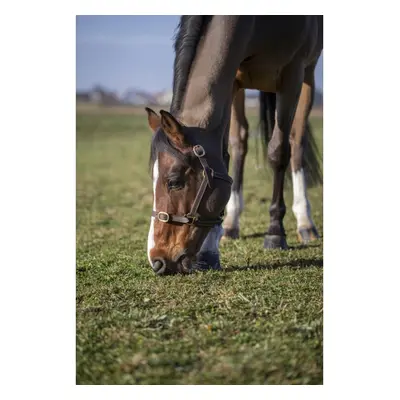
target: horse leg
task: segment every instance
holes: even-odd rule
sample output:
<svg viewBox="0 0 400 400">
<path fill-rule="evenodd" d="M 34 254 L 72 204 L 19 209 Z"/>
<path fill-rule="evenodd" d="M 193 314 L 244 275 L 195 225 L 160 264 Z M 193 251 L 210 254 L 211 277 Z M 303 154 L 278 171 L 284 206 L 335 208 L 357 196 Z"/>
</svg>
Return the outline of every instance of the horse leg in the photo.
<svg viewBox="0 0 400 400">
<path fill-rule="evenodd" d="M 270 216 L 270 224 L 264 240 L 264 248 L 271 249 L 287 249 L 286 235 L 284 230 L 283 221 L 286 211 L 283 192 L 285 172 L 289 163 L 290 157 L 290 145 L 289 140 L 291 129 L 301 90 L 304 74 L 304 67 L 300 64 L 291 64 L 282 71 L 281 81 L 282 83 L 276 96 L 276 110 L 275 123 L 271 139 L 268 145 L 268 159 L 273 171 L 273 191 L 271 205 L 269 210 Z"/>
<path fill-rule="evenodd" d="M 201 247 L 199 252 L 196 256 L 196 261 L 193 266 L 193 269 L 202 270 L 208 270 L 210 269 L 217 270 L 221 269 L 219 248 L 219 244 L 224 231 L 221 225 L 215 225 L 207 235 Z M 228 151 L 229 129 L 229 118 L 227 125 L 223 127 L 224 133 L 222 140 L 222 155 L 227 171 L 229 171 L 230 156 Z M 235 99 L 238 89 L 236 82 L 235 82 L 233 87 L 232 98 Z M 229 108 L 227 112 L 231 111 Z"/>
<path fill-rule="evenodd" d="M 311 217 L 311 211 L 310 204 L 307 197 L 307 189 L 304 168 L 304 148 L 307 139 L 307 135 L 311 134 L 308 119 L 313 104 L 314 88 L 314 66 L 306 68 L 300 96 L 290 136 L 291 152 L 291 164 L 293 188 L 293 204 L 292 209 L 295 215 L 297 222 L 297 235 L 300 242 L 305 244 L 318 238 L 318 233 Z"/>
<path fill-rule="evenodd" d="M 248 141 L 249 127 L 248 122 L 245 116 L 245 92 L 242 88 L 236 95 L 233 101 L 231 115 L 229 137 L 229 141 L 231 146 L 233 165 L 233 173 L 232 171 L 233 180 L 231 196 L 227 205 L 227 214 L 224 220 L 223 229 L 224 227 L 224 234 L 223 238 L 235 239 L 239 238 L 239 219 L 244 207 L 243 200 L 243 176 L 245 159 L 248 148 Z"/>
</svg>

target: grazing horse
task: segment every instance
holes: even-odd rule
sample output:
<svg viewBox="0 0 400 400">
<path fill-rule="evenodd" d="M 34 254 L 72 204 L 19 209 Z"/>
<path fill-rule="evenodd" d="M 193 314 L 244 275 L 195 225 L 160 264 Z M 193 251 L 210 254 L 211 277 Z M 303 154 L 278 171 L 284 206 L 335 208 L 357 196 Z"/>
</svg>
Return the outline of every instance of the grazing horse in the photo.
<svg viewBox="0 0 400 400">
<path fill-rule="evenodd" d="M 307 189 L 306 180 L 311 186 L 322 184 L 322 172 L 320 166 L 320 160 L 317 148 L 308 119 L 313 101 L 314 89 L 313 75 L 309 77 L 310 92 L 302 90 L 295 117 L 290 134 L 291 154 L 291 160 L 290 164 L 292 176 L 293 194 L 293 204 L 292 208 L 297 221 L 297 232 L 300 243 L 305 244 L 318 238 L 318 233 L 311 216 L 311 210 L 307 195 Z M 233 101 L 231 115 L 229 138 L 229 143 L 231 148 L 233 169 L 232 173 L 233 177 L 232 192 L 227 207 L 227 213 L 223 223 L 224 233 L 223 238 L 235 239 L 239 238 L 239 218 L 244 209 L 243 192 L 243 181 L 245 160 L 248 148 L 249 126 L 245 113 L 245 95 L 244 90 L 239 90 Z M 260 126 L 264 146 L 267 147 L 272 135 L 275 121 L 276 101 L 275 93 L 260 92 L 259 97 Z M 303 107 L 306 107 L 306 119 L 300 113 Z M 306 128 L 302 127 L 306 121 Z M 287 243 L 283 242 L 284 249 Z"/>
<path fill-rule="evenodd" d="M 153 180 L 153 207 L 148 238 L 148 258 L 154 272 L 160 275 L 179 272 L 186 273 L 195 268 L 220 268 L 219 253 L 219 242 L 222 235 L 222 215 L 231 195 L 232 179 L 228 176 L 229 162 L 228 143 L 232 102 L 240 92 L 247 88 L 276 93 L 276 109 L 272 134 L 268 143 L 267 156 L 273 172 L 273 190 L 270 211 L 270 224 L 264 239 L 264 248 L 286 248 L 286 242 L 283 221 L 286 210 L 283 194 L 285 172 L 290 160 L 290 136 L 294 119 L 298 133 L 291 146 L 300 146 L 312 100 L 310 81 L 322 50 L 323 16 L 182 16 L 175 41 L 173 96 L 170 112 L 162 111 L 158 114 L 147 108 L 149 124 L 154 132 L 151 144 L 150 162 Z M 298 108 L 299 100 L 303 96 L 307 99 Z"/>
</svg>

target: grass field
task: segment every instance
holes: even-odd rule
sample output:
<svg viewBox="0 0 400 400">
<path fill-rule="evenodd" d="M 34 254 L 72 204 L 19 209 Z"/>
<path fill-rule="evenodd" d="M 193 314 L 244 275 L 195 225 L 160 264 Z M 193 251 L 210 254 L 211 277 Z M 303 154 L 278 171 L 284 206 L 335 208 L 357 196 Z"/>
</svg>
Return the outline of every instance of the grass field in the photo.
<svg viewBox="0 0 400 400">
<path fill-rule="evenodd" d="M 147 166 L 151 135 L 145 116 L 124 114 L 119 115 L 78 112 L 77 117 L 77 150 L 76 171 L 77 175 L 76 354 L 78 384 L 322 384 L 323 344 L 323 262 L 322 239 L 306 248 L 300 247 L 296 240 L 296 223 L 291 209 L 292 193 L 289 185 L 286 191 L 287 211 L 285 225 L 291 250 L 284 252 L 262 250 L 263 234 L 268 224 L 271 184 L 264 169 L 257 168 L 256 139 L 251 139 L 245 174 L 245 210 L 241 219 L 241 239 L 221 244 L 222 271 L 213 271 L 184 276 L 156 277 L 147 262 L 146 245 L 152 202 L 152 188 Z M 314 220 L 322 236 L 322 187 L 308 190 Z M 322 120 L 317 118 L 312 121 L 319 143 L 322 144 Z M 256 120 L 252 118 L 250 122 L 254 129 Z"/>
</svg>

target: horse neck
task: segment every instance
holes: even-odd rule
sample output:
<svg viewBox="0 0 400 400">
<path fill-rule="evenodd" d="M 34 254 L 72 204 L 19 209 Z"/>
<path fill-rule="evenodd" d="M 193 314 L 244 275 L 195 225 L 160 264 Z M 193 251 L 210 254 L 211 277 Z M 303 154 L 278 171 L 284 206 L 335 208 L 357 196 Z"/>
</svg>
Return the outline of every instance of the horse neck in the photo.
<svg viewBox="0 0 400 400">
<path fill-rule="evenodd" d="M 206 34 L 199 44 L 196 56 L 192 66 L 186 89 L 185 97 L 181 107 L 180 117 L 187 126 L 193 126 L 204 128 L 207 132 L 213 131 L 222 133 L 228 123 L 234 90 L 235 75 L 239 66 L 245 55 L 246 49 L 250 34 L 249 21 L 245 16 L 214 16 L 209 26 Z"/>
</svg>

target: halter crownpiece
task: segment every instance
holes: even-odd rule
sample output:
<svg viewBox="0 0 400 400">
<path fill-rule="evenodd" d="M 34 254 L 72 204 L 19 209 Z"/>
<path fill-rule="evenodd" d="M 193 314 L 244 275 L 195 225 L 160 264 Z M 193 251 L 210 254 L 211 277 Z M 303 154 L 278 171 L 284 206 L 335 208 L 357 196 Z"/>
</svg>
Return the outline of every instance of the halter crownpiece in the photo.
<svg viewBox="0 0 400 400">
<path fill-rule="evenodd" d="M 203 168 L 203 179 L 194 201 L 191 209 L 189 213 L 182 216 L 173 215 L 163 211 L 152 211 L 152 216 L 158 219 L 158 221 L 165 223 L 178 224 L 185 224 L 206 227 L 211 227 L 215 225 L 220 225 L 223 221 L 222 217 L 214 218 L 202 218 L 197 216 L 197 211 L 206 190 L 207 186 L 212 187 L 211 183 L 213 179 L 219 179 L 224 180 L 232 184 L 232 178 L 225 174 L 216 173 L 212 168 L 210 168 L 206 159 L 205 158 L 206 153 L 204 149 L 201 145 L 196 145 L 191 149 L 195 155 L 199 160 Z"/>
</svg>

